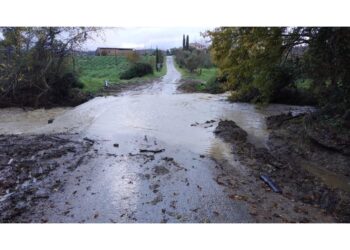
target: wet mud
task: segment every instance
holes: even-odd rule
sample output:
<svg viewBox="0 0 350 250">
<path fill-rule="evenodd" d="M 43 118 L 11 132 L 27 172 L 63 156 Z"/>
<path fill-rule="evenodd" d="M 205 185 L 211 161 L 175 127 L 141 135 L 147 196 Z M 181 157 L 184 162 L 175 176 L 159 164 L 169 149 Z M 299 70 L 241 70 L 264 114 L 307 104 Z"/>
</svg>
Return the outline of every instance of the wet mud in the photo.
<svg viewBox="0 0 350 250">
<path fill-rule="evenodd" d="M 268 117 L 267 122 L 270 132 L 269 138 L 267 143 L 268 147 L 258 148 L 245 140 L 246 132 L 232 121 L 220 121 L 214 132 L 224 140 L 232 144 L 232 152 L 238 161 L 248 167 L 248 177 L 237 177 L 228 169 L 219 181 L 230 190 L 235 190 L 240 194 L 232 198 L 244 199 L 253 206 L 251 213 L 259 222 L 349 222 L 349 179 L 347 178 L 349 169 L 349 158 L 344 155 L 325 149 L 313 144 L 312 140 L 305 138 L 301 120 L 305 114 L 291 115 L 290 113 L 276 116 Z M 267 176 L 272 182 L 277 183 L 281 193 L 273 192 L 271 187 L 262 181 L 262 176 Z M 334 173 L 339 172 L 335 183 L 327 181 L 327 177 L 334 181 Z M 243 188 L 242 182 L 246 183 L 247 179 L 251 179 L 247 189 Z M 327 168 L 333 170 L 332 179 L 327 174 Z M 309 166 L 315 166 L 318 171 Z M 241 185 L 234 185 L 237 181 Z M 245 181 L 240 182 L 240 178 Z"/>
<path fill-rule="evenodd" d="M 77 139 L 77 135 L 59 134 L 51 135 L 29 135 L 25 136 L 13 135 L 0 135 L 0 222 L 25 222 L 30 221 L 29 217 L 36 212 L 35 207 L 40 201 L 48 199 L 51 194 L 57 192 L 62 191 L 67 175 L 78 167 L 91 156 L 89 153 L 92 143 Z"/>
</svg>

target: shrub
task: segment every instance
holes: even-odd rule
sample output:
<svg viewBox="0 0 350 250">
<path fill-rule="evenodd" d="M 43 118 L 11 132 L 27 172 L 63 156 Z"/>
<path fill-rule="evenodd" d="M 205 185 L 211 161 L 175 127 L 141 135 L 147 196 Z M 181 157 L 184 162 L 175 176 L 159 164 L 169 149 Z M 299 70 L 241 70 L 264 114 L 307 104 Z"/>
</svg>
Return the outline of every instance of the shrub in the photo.
<svg viewBox="0 0 350 250">
<path fill-rule="evenodd" d="M 207 92 L 214 94 L 223 93 L 224 91 L 223 85 L 216 76 L 212 76 L 207 82 L 205 88 Z"/>
<path fill-rule="evenodd" d="M 120 79 L 130 79 L 136 77 L 140 77 L 144 76 L 148 74 L 153 74 L 153 70 L 152 66 L 148 63 L 136 63 L 132 65 L 128 68 L 128 69 L 120 74 Z"/>
<path fill-rule="evenodd" d="M 73 73 L 66 73 L 62 77 L 58 77 L 57 76 L 56 81 L 53 82 L 51 92 L 53 94 L 54 98 L 55 99 L 59 100 L 68 96 L 71 89 L 74 88 L 78 88 L 82 89 L 83 88 L 83 84 L 79 81 L 77 76 Z"/>
</svg>

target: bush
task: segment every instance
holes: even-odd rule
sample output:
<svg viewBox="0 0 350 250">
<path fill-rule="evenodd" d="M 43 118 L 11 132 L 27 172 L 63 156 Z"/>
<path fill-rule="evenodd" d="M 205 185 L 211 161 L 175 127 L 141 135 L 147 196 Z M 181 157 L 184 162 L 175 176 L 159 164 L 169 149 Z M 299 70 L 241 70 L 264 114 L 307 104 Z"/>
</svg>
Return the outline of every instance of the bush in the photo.
<svg viewBox="0 0 350 250">
<path fill-rule="evenodd" d="M 66 73 L 62 77 L 58 77 L 57 76 L 56 81 L 53 82 L 51 92 L 53 94 L 54 98 L 58 101 L 67 97 L 68 97 L 70 90 L 74 88 L 78 88 L 82 89 L 83 88 L 83 84 L 79 81 L 77 76 L 73 73 Z"/>
<path fill-rule="evenodd" d="M 120 79 L 131 79 L 135 77 L 140 77 L 144 76 L 148 74 L 153 74 L 153 69 L 150 63 L 135 63 L 128 69 L 120 74 Z"/>
<path fill-rule="evenodd" d="M 223 83 L 219 81 L 219 79 L 215 76 L 213 76 L 207 81 L 206 86 L 206 91 L 213 94 L 217 94 L 222 93 L 224 92 Z"/>
<path fill-rule="evenodd" d="M 196 70 L 198 68 L 209 68 L 213 67 L 213 64 L 211 60 L 209 52 L 206 50 L 200 50 L 192 48 L 189 50 L 176 50 L 175 53 L 175 60 L 177 64 L 178 64 L 180 68 L 185 68 L 189 71 L 192 72 Z"/>
<path fill-rule="evenodd" d="M 66 73 L 61 79 L 61 81 L 65 83 L 66 86 L 73 88 L 77 88 L 82 89 L 84 86 L 85 85 L 81 82 L 79 80 L 76 74 L 69 72 L 71 73 Z"/>
</svg>

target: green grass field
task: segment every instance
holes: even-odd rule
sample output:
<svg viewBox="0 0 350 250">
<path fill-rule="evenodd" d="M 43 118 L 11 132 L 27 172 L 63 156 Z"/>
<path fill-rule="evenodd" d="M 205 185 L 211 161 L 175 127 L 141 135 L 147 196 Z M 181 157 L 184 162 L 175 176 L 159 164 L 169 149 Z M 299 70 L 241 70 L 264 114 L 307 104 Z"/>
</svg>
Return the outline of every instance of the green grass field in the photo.
<svg viewBox="0 0 350 250">
<path fill-rule="evenodd" d="M 199 81 L 203 84 L 198 83 L 195 88 L 199 91 L 202 91 L 209 87 L 208 85 L 212 83 L 214 78 L 217 76 L 218 70 L 218 69 L 214 67 L 212 68 L 202 68 L 200 74 L 198 69 L 197 72 L 190 73 L 187 69 L 183 68 L 181 68 L 175 62 L 175 66 L 177 70 L 181 73 L 183 79 L 186 80 L 194 80 Z"/>
<path fill-rule="evenodd" d="M 181 73 L 183 78 L 198 80 L 202 81 L 203 83 L 207 83 L 209 80 L 217 75 L 217 68 L 213 67 L 214 68 L 203 68 L 202 67 L 200 75 L 198 72 L 198 69 L 197 72 L 190 73 L 187 69 L 183 68 L 180 68 L 175 62 L 175 66 L 177 70 Z"/>
<path fill-rule="evenodd" d="M 157 78 L 165 75 L 166 71 L 166 66 L 159 72 L 154 71 L 154 75 L 149 75 L 139 78 L 135 78 L 128 80 L 120 80 L 119 75 L 124 71 L 131 65 L 126 58 L 122 56 L 114 57 L 116 56 L 85 56 L 83 57 L 78 57 L 76 60 L 76 69 L 79 75 L 79 79 L 84 85 L 84 91 L 89 92 L 95 93 L 102 89 L 104 85 L 104 81 L 107 80 L 112 84 L 115 84 L 131 82 L 140 82 L 144 80 L 148 80 Z M 155 56 L 142 56 L 140 61 L 144 62 L 148 62 L 154 65 Z"/>
</svg>

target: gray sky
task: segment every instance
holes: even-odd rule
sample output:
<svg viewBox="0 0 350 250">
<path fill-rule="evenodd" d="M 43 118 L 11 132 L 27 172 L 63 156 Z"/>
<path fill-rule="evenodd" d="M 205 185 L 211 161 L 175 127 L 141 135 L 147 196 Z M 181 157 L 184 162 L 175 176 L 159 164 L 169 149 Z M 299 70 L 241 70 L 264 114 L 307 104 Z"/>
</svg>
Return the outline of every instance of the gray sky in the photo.
<svg viewBox="0 0 350 250">
<path fill-rule="evenodd" d="M 117 47 L 141 49 L 142 48 L 154 48 L 167 49 L 175 47 L 182 47 L 182 38 L 183 34 L 188 34 L 191 42 L 199 42 L 204 43 L 204 38 L 200 36 L 200 32 L 203 32 L 209 29 L 213 29 L 213 27 L 137 27 L 133 28 L 105 28 L 103 36 L 87 42 L 84 47 L 85 49 L 94 50 L 98 47 Z"/>
</svg>

